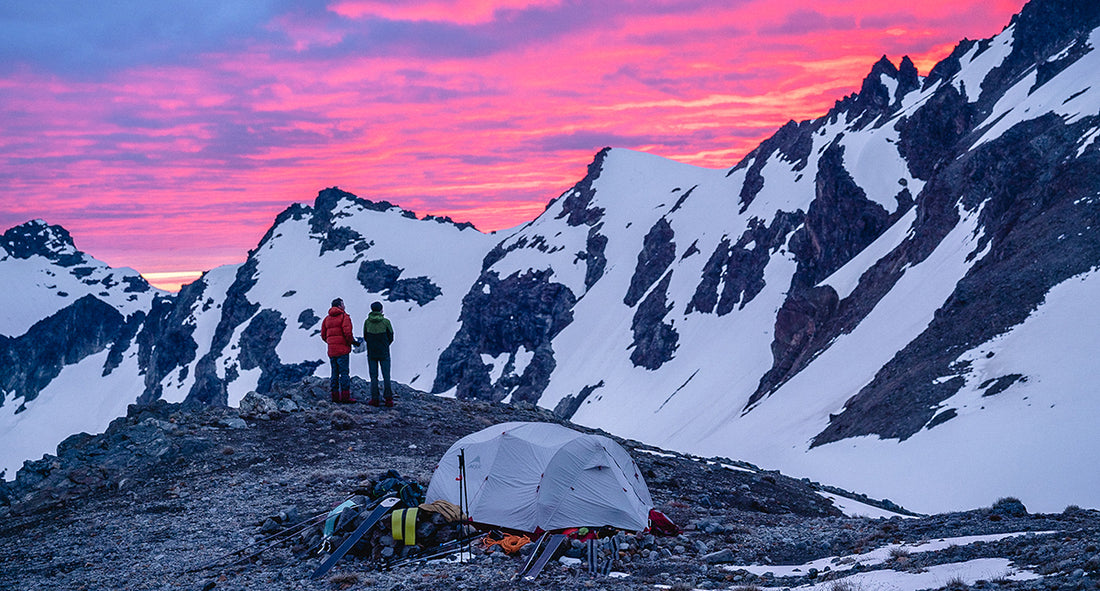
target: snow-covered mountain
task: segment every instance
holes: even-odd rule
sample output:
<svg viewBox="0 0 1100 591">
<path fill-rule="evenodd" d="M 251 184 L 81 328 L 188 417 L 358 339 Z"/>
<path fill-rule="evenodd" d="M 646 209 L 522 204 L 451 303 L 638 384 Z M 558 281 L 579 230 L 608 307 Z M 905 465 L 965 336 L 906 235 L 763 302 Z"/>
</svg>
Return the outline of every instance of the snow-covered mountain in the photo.
<svg viewBox="0 0 1100 591">
<path fill-rule="evenodd" d="M 0 393 L 0 467 L 10 479 L 24 460 L 52 452 L 60 440 L 75 432 L 101 432 L 113 418 L 125 414 L 127 405 L 162 398 L 172 402 L 235 405 L 250 390 L 266 391 L 275 382 L 317 373 L 328 375 L 324 344 L 319 337 L 320 322 L 334 297 L 344 297 L 358 332 L 373 300 L 380 300 L 397 327 L 393 371 L 400 380 L 413 385 L 430 384 L 438 356 L 457 329 L 461 296 L 479 273 L 481 258 L 498 238 L 441 217 L 421 219 L 386 202 L 374 203 L 333 188 L 321 191 L 312 207 L 296 204 L 285 210 L 243 264 L 218 267 L 173 295 L 153 290 L 133 271 L 114 271 L 76 251 L 63 228 L 32 222 L 8 231 L 5 246 L 11 254 L 2 260 L 8 309 L 19 310 L 27 304 L 42 307 L 6 316 L 0 331 L 22 336 L 0 338 L 0 352 L 5 358 Z M 25 261 L 24 250 L 8 244 L 30 243 L 51 245 Z M 73 303 L 31 327 L 31 322 L 53 305 L 55 309 Z M 351 370 L 365 375 L 365 358 L 356 357 Z"/>
<path fill-rule="evenodd" d="M 372 301 L 380 300 L 397 327 L 393 369 L 402 381 L 418 386 L 433 379 L 436 359 L 457 327 L 457 312 L 462 295 L 478 272 L 481 257 L 496 239 L 471 227 L 435 217 L 423 220 L 386 202 L 374 203 L 334 188 L 320 192 L 313 207 L 294 205 L 282 213 L 243 265 L 215 269 L 181 290 L 175 305 L 164 310 L 157 340 L 175 344 L 154 349 L 166 357 L 147 384 L 145 398 L 234 405 L 250 390 L 267 391 L 273 382 L 318 373 L 328 375 L 324 343 L 319 339 L 321 319 L 327 314 L 331 300 L 342 296 L 359 334 Z M 354 361 L 352 370 L 365 373 L 365 358 Z"/>
<path fill-rule="evenodd" d="M 908 506 L 932 510 L 981 505 L 1010 492 L 1051 510 L 1072 500 L 1100 506 L 1100 474 L 1087 468 L 1100 447 L 1094 425 L 1100 417 L 1100 371 L 1091 359 L 1099 349 L 1100 243 L 1100 170 L 1096 138 L 1100 133 L 1100 7 L 1087 2 L 1033 2 L 995 39 L 962 43 L 923 79 L 907 59 L 898 68 L 884 58 L 875 65 L 859 93 L 843 99 L 823 119 L 788 124 L 728 172 L 700 170 L 620 149 L 600 152 L 584 180 L 494 249 L 465 302 L 462 328 L 440 361 L 434 389 L 468 397 L 530 400 L 611 432 L 676 449 L 735 457 L 899 500 Z"/>
<path fill-rule="evenodd" d="M 0 436 L 3 461 L 0 468 L 10 478 L 23 460 L 53 451 L 57 443 L 69 435 L 81 431 L 101 431 L 111 419 L 125 413 L 127 404 L 134 401 L 133 391 L 138 382 L 136 367 L 120 369 L 120 354 L 132 340 L 156 298 L 167 294 L 152 287 L 133 269 L 114 269 L 76 249 L 67 230 L 35 220 L 7 230 L 0 238 Z"/>
<path fill-rule="evenodd" d="M 82 407 L 97 397 L 234 405 L 247 391 L 306 374 L 328 375 L 316 328 L 332 297 L 343 297 L 358 322 L 373 299 L 384 300 L 396 329 L 395 378 L 442 395 L 540 404 L 576 421 L 656 445 L 703 455 L 728 456 L 890 499 L 926 511 L 986 505 L 1004 495 L 1017 495 L 1031 508 L 1059 511 L 1067 502 L 1100 507 L 1100 476 L 1089 466 L 1100 449 L 1100 371 L 1092 360 L 1100 344 L 1100 144 L 1100 4 L 1082 0 L 1034 0 L 994 39 L 962 42 L 924 78 L 908 59 L 876 62 L 858 94 L 845 97 L 820 119 L 787 124 L 730 170 L 706 170 L 627 150 L 605 149 L 590 164 L 588 174 L 527 225 L 493 236 L 327 188 L 311 206 L 294 205 L 282 214 L 243 265 L 214 269 L 173 297 L 154 296 L 109 348 L 73 361 L 39 391 L 5 385 L 0 440 L 33 439 L 41 450 L 3 451 L 7 469 L 57 443 L 36 430 L 61 406 Z M 10 321 L 0 332 L 25 336 L 28 325 Z M 116 369 L 92 380 L 109 359 Z"/>
</svg>

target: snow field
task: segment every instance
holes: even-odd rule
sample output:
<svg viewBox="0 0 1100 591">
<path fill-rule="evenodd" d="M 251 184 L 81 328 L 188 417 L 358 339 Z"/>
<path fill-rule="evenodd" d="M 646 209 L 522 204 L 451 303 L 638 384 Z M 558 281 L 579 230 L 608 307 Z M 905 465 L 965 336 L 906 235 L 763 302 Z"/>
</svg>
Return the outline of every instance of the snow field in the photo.
<svg viewBox="0 0 1100 591">
<path fill-rule="evenodd" d="M 26 410 L 16 414 L 21 399 L 11 400 L 0 408 L 0 433 L 4 434 L 5 445 L 0 446 L 0 469 L 7 480 L 13 479 L 25 460 L 41 458 L 45 454 L 55 454 L 58 443 L 71 435 L 83 432 L 94 434 L 103 432 L 113 419 L 126 415 L 127 406 L 135 402 L 144 385 L 137 366 L 136 347 L 131 347 L 120 366 L 106 376 L 102 375 L 104 365 L 109 354 L 106 350 L 86 358 L 83 363 L 65 366 L 57 377 L 44 388 L 35 399 L 26 404 Z M 119 392 L 133 392 L 133 397 L 118 396 Z M 101 387 L 89 388 L 87 384 L 96 384 Z"/>
</svg>

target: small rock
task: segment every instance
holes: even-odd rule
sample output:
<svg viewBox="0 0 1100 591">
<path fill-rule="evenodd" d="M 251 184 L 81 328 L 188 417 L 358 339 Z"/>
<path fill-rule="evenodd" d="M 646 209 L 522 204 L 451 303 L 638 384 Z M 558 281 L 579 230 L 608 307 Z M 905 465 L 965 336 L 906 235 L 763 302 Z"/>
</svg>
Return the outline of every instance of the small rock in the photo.
<svg viewBox="0 0 1100 591">
<path fill-rule="evenodd" d="M 297 523 L 300 519 L 300 515 L 298 510 L 296 506 L 290 506 L 286 508 L 279 514 L 284 517 L 284 523 Z"/>
<path fill-rule="evenodd" d="M 279 523 L 273 518 L 269 517 L 265 521 L 261 527 L 260 532 L 264 534 L 270 534 L 275 532 L 280 529 Z"/>
<path fill-rule="evenodd" d="M 723 549 L 712 553 L 706 554 L 701 558 L 707 563 L 711 564 L 728 563 L 733 562 L 735 558 L 732 550 L 728 548 Z"/>
<path fill-rule="evenodd" d="M 274 400 L 268 397 L 252 391 L 245 395 L 239 404 L 238 413 L 243 417 L 251 418 L 266 419 L 273 413 L 279 413 L 278 407 Z"/>
</svg>

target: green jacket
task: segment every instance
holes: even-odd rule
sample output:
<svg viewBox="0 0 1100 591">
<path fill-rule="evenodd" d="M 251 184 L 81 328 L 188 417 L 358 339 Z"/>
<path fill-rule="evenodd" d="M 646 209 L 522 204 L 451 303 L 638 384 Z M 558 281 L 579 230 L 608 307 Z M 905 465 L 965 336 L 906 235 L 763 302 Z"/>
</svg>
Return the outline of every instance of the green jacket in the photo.
<svg viewBox="0 0 1100 591">
<path fill-rule="evenodd" d="M 389 345 L 394 341 L 394 332 L 390 321 L 380 312 L 371 311 L 364 322 L 363 331 L 363 338 L 367 346 L 368 357 L 378 359 L 386 359 L 390 358 Z"/>
</svg>

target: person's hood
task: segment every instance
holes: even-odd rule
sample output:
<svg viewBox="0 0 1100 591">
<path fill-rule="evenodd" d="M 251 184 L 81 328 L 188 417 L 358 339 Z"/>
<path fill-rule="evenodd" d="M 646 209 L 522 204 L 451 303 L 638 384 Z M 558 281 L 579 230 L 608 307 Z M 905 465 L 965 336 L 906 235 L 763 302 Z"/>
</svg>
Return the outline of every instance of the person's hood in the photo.
<svg viewBox="0 0 1100 591">
<path fill-rule="evenodd" d="M 375 322 L 375 323 L 384 321 L 385 319 L 383 312 L 377 311 L 371 311 L 368 316 L 367 320 L 370 322 Z"/>
<path fill-rule="evenodd" d="M 328 314 L 331 316 L 337 316 L 344 315 L 346 312 L 339 307 L 334 306 L 330 308 Z"/>
</svg>

